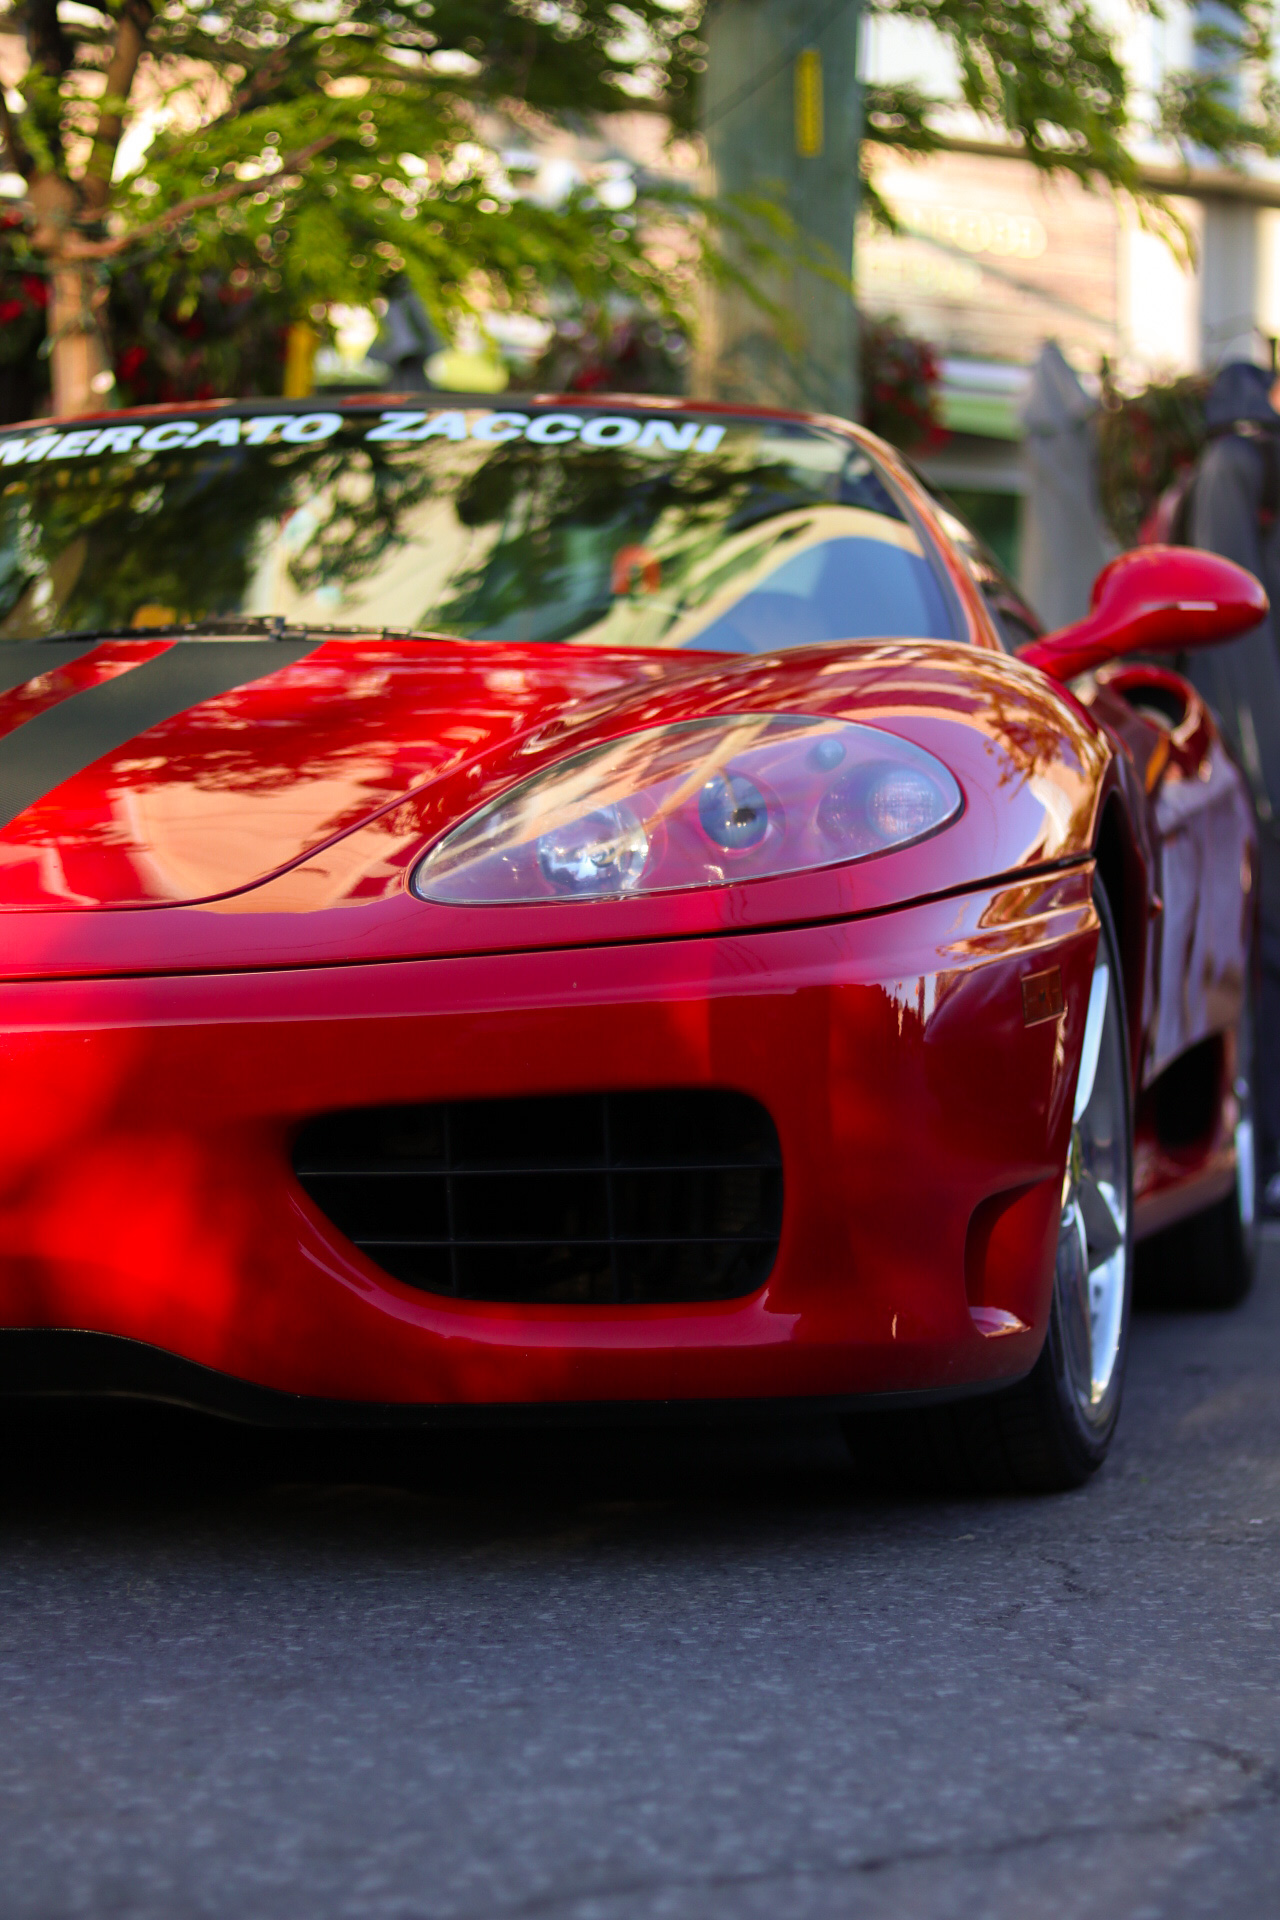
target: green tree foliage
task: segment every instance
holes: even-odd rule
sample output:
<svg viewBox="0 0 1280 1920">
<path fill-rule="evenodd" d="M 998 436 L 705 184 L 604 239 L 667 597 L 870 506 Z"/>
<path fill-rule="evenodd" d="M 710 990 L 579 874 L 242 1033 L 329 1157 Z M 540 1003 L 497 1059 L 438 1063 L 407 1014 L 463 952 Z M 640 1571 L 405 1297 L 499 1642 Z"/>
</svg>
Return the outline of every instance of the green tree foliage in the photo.
<svg viewBox="0 0 1280 1920">
<path fill-rule="evenodd" d="M 509 145 L 515 123 L 619 109 L 638 67 L 603 0 L 564 10 L 489 4 L 468 0 L 390 8 L 364 0 L 228 1 L 209 14 L 178 6 L 160 13 L 153 31 L 176 75 L 167 94 L 176 118 L 149 150 L 144 166 L 117 199 L 129 221 L 145 229 L 151 211 L 191 205 L 183 243 L 212 264 L 266 263 L 299 315 L 318 301 L 366 302 L 403 268 L 445 324 L 475 292 L 528 305 L 548 283 L 564 282 L 585 300 L 619 286 L 660 305 L 668 298 L 665 281 L 637 242 L 637 221 L 580 191 L 555 208 L 537 204 L 502 165 L 487 118 L 500 111 Z M 671 15 L 649 0 L 636 11 L 658 47 L 670 42 Z M 228 86 L 226 101 L 210 99 L 209 70 Z M 182 124 L 198 113 L 203 123 L 193 135 Z"/>
<path fill-rule="evenodd" d="M 26 219 L 2 235 L 8 269 L 50 275 L 56 404 L 84 406 L 94 371 L 90 352 L 58 398 L 58 362 L 100 334 L 107 278 L 120 266 L 150 278 L 158 302 L 172 297 L 176 268 L 251 278 L 287 316 L 301 318 L 321 302 L 367 303 L 403 271 L 445 327 L 474 300 L 536 308 L 552 285 L 597 303 L 613 290 L 670 315 L 681 297 L 677 278 L 646 242 L 653 217 L 672 219 L 672 196 L 651 190 L 631 209 L 579 189 L 554 206 L 540 203 L 501 159 L 528 132 L 650 101 L 691 117 L 685 102 L 698 45 L 681 10 L 642 0 L 622 11 L 603 0 L 543 5 L 540 0 L 414 0 L 396 7 L 365 0 L 216 0 L 206 8 L 180 0 L 98 0 L 59 12 L 55 0 L 25 0 L 9 24 L 25 34 L 30 60 L 18 108 L 0 113 L 7 163 L 27 180 Z M 139 111 L 161 124 L 138 166 L 114 180 L 121 133 Z"/>
<path fill-rule="evenodd" d="M 1029 159 L 1040 166 L 1128 192 L 1160 223 L 1161 205 L 1144 192 L 1132 148 L 1135 132 L 1172 142 L 1189 162 L 1210 156 L 1236 163 L 1250 153 L 1280 154 L 1280 89 L 1273 77 L 1272 8 L 1267 0 L 1214 0 L 1197 11 L 1191 37 L 1195 66 L 1168 70 L 1152 103 L 1140 110 L 1119 57 L 1113 22 L 1083 0 L 878 0 L 873 10 L 927 24 L 952 48 L 964 103 L 993 127 L 1021 143 Z M 909 84 L 867 88 L 866 119 L 868 133 L 904 150 L 927 153 L 938 145 L 937 115 L 948 103 Z M 1161 20 L 1174 9 L 1160 0 L 1133 0 L 1133 13 Z M 873 210 L 893 223 L 872 192 Z"/>
</svg>

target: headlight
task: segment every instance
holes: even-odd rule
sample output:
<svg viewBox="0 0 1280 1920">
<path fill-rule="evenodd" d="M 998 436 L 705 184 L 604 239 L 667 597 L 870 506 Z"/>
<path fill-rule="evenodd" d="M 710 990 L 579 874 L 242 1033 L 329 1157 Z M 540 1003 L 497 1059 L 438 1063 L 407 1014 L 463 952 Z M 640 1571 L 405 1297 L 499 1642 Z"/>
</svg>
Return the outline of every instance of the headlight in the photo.
<svg viewBox="0 0 1280 1920">
<path fill-rule="evenodd" d="M 412 882 L 419 895 L 437 902 L 472 905 L 620 897 L 785 875 L 870 857 L 933 833 L 960 814 L 963 799 L 954 776 L 928 752 L 874 727 L 832 719 L 786 715 L 739 715 L 653 727 L 589 749 L 532 776 L 451 832 L 418 865 Z"/>
</svg>

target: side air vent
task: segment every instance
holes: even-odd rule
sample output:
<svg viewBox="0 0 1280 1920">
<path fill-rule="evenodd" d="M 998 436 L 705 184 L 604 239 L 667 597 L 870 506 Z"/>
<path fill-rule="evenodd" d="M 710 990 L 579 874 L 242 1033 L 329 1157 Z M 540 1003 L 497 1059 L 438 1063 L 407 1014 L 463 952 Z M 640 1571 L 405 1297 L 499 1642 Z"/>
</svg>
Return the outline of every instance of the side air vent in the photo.
<svg viewBox="0 0 1280 1920">
<path fill-rule="evenodd" d="M 321 1116 L 304 1126 L 293 1153 L 296 1176 L 319 1210 L 368 1257 L 403 1283 L 436 1293 L 492 1301 L 596 1304 L 717 1300 L 745 1295 L 764 1284 L 776 1256 L 782 1214 L 782 1167 L 777 1133 L 765 1108 L 744 1095 L 717 1091 L 677 1091 L 478 1101 L 357 1110 Z"/>
</svg>

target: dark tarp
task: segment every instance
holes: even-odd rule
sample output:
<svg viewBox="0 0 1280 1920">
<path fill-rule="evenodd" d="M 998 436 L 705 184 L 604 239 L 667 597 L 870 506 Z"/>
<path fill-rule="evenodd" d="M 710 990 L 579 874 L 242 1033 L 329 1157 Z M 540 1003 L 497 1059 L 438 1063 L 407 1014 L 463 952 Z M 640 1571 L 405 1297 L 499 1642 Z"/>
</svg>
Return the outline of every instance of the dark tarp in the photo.
<svg viewBox="0 0 1280 1920">
<path fill-rule="evenodd" d="M 1189 535 L 1193 544 L 1239 562 L 1265 585 L 1274 611 L 1264 623 L 1226 646 L 1188 655 L 1186 673 L 1212 708 L 1248 778 L 1258 818 L 1261 861 L 1261 990 L 1257 1016 L 1254 1070 L 1255 1112 L 1261 1136 L 1262 1174 L 1269 1210 L 1276 1211 L 1274 1180 L 1280 1142 L 1280 651 L 1276 623 L 1280 613 L 1280 516 L 1262 518 L 1268 495 L 1274 502 L 1280 446 L 1280 419 L 1268 401 L 1272 377 L 1253 365 L 1235 362 L 1219 372 L 1206 403 L 1206 421 L 1214 435 L 1200 457 L 1192 492 Z"/>
<path fill-rule="evenodd" d="M 1270 377 L 1260 369 L 1240 362 L 1223 369 L 1216 379 L 1206 406 L 1207 423 L 1217 433 L 1201 455 L 1191 501 L 1190 537 L 1193 544 L 1238 562 L 1263 581 L 1274 609 L 1268 620 L 1229 645 L 1188 656 L 1188 675 L 1217 714 L 1252 787 L 1263 841 L 1264 953 L 1270 966 L 1280 971 L 1280 656 L 1275 623 L 1280 604 L 1280 516 L 1265 528 L 1261 518 L 1268 463 L 1280 456 L 1280 419 L 1268 403 Z M 1229 430 L 1236 422 L 1249 422 L 1257 438 Z"/>
</svg>

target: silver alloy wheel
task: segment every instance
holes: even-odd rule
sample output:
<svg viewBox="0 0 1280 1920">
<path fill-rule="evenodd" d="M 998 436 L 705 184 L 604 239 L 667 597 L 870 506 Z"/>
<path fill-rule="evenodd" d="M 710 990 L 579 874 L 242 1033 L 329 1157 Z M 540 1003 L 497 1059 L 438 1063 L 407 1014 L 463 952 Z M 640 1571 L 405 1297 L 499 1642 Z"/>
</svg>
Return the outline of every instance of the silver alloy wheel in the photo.
<svg viewBox="0 0 1280 1920">
<path fill-rule="evenodd" d="M 1083 1421 L 1090 1429 L 1103 1429 L 1111 1417 L 1130 1271 L 1130 1146 L 1125 1095 L 1124 1038 L 1106 945 L 1101 941 L 1092 980 L 1064 1183 L 1055 1277 L 1055 1298 L 1067 1375 Z"/>
<path fill-rule="evenodd" d="M 1237 1032 L 1236 1075 L 1233 1086 L 1238 1112 L 1234 1133 L 1236 1164 L 1236 1193 L 1239 1222 L 1246 1245 L 1250 1244 L 1255 1228 L 1257 1177 L 1252 1080 L 1254 1069 L 1253 1011 L 1252 992 L 1247 989 Z"/>
<path fill-rule="evenodd" d="M 1234 1130 L 1234 1141 L 1236 1160 L 1236 1192 L 1238 1213 L 1242 1230 L 1247 1234 L 1253 1230 L 1255 1223 L 1255 1200 L 1256 1178 L 1254 1131 L 1252 1117 L 1239 1119 Z M 1237 1081 L 1237 1093 L 1239 1097 L 1241 1083 Z"/>
</svg>

